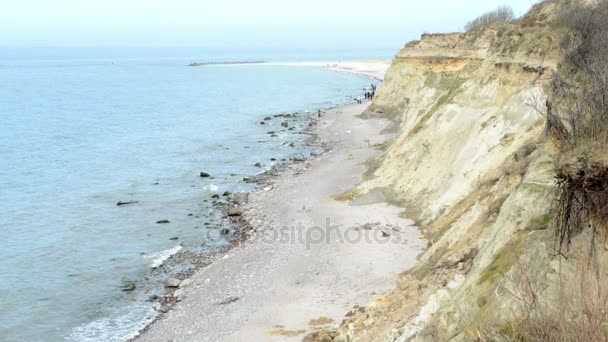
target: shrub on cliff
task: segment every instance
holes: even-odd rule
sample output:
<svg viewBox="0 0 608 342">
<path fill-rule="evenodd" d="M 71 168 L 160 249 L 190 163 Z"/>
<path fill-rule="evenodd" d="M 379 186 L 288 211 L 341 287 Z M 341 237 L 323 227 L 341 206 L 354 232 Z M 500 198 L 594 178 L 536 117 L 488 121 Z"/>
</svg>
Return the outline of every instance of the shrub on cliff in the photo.
<svg viewBox="0 0 608 342">
<path fill-rule="evenodd" d="M 510 23 L 514 21 L 515 17 L 513 10 L 507 6 L 502 6 L 494 10 L 486 13 L 471 21 L 465 25 L 465 31 L 472 31 L 484 28 L 493 25 L 501 23 Z"/>
<path fill-rule="evenodd" d="M 558 23 L 567 30 L 562 44 L 563 48 L 563 58 L 557 71 L 554 75 L 548 92 L 549 98 L 546 105 L 547 130 L 561 148 L 556 167 L 559 193 L 559 209 L 557 227 L 559 250 L 569 247 L 572 238 L 577 235 L 586 227 L 591 227 L 593 231 L 604 236 L 605 245 L 608 250 L 608 58 L 608 0 L 598 0 L 593 6 L 576 3 L 572 3 L 562 7 Z"/>
</svg>

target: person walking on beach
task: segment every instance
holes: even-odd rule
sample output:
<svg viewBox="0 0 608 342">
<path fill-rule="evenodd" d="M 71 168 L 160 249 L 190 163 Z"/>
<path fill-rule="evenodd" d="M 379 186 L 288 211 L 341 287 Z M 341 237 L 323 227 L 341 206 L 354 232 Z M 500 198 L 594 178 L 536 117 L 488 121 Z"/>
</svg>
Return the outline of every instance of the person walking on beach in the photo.
<svg viewBox="0 0 608 342">
<path fill-rule="evenodd" d="M 318 118 L 321 118 L 321 111 L 319 108 L 317 115 L 318 113 Z"/>
</svg>

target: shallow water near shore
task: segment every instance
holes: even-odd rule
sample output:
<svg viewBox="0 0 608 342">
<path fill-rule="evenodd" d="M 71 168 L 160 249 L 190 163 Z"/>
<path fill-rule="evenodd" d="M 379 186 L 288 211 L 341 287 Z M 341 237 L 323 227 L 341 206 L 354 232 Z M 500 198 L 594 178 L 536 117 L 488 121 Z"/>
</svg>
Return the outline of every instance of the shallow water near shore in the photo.
<svg viewBox="0 0 608 342">
<path fill-rule="evenodd" d="M 257 65 L 221 65 L 189 68 L 188 63 L 222 58 L 213 56 L 173 58 L 132 57 L 96 58 L 18 58 L 10 54 L 10 58 L 0 60 L 0 157 L 0 201 L 4 213 L 0 228 L 0 338 L 7 341 L 102 340 L 122 340 L 129 337 L 156 313 L 145 298 L 159 289 L 156 279 L 168 270 L 151 270 L 176 252 L 200 249 L 208 229 L 217 229 L 220 223 L 210 204 L 212 195 L 252 189 L 242 179 L 261 172 L 280 160 L 306 151 L 302 130 L 306 123 L 305 112 L 348 103 L 371 83 L 368 78 L 316 68 Z M 299 119 L 288 119 L 293 132 L 281 127 L 282 118 L 275 118 L 259 125 L 267 115 L 300 112 Z M 130 281 L 136 282 L 135 291 L 123 291 L 121 286 Z M 118 201 L 138 201 L 132 205 L 116 206 Z M 200 171 L 210 173 L 210 178 L 199 178 Z M 278 131 L 278 137 L 270 137 L 269 131 Z M 168 224 L 156 224 L 160 220 L 169 220 Z M 318 57 L 330 60 L 332 55 Z"/>
</svg>

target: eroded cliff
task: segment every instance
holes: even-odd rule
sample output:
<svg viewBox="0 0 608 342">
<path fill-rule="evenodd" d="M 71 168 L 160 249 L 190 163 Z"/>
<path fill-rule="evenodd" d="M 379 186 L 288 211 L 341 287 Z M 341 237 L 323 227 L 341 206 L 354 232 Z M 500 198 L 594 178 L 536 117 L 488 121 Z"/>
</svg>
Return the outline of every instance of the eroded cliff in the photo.
<svg viewBox="0 0 608 342">
<path fill-rule="evenodd" d="M 425 34 L 420 40 L 409 43 L 397 54 L 368 114 L 389 116 L 398 123 L 400 134 L 387 148 L 368 180 L 352 191 L 353 203 L 388 200 L 403 206 L 405 215 L 417 221 L 428 242 L 428 249 L 420 256 L 418 266 L 402 274 L 395 290 L 379 297 L 369 307 L 352 309 L 338 329 L 310 334 L 309 340 L 359 341 L 456 340 L 482 340 L 499 330 L 506 329 L 527 299 L 526 286 L 531 287 L 547 301 L 557 295 L 558 269 L 571 267 L 552 257 L 554 234 L 550 228 L 555 182 L 554 160 L 555 144 L 545 133 L 545 119 L 541 113 L 545 103 L 545 89 L 559 61 L 561 33 L 551 24 L 556 11 L 556 1 L 545 1 L 516 23 L 499 25 L 472 32 L 445 34 Z"/>
</svg>

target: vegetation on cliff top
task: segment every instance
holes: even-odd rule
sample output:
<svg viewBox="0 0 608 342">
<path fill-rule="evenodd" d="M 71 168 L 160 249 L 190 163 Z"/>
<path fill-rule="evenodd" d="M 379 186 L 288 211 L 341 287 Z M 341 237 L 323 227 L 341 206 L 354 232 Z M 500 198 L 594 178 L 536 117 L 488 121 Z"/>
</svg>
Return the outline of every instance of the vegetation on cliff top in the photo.
<svg viewBox="0 0 608 342">
<path fill-rule="evenodd" d="M 515 19 L 515 15 L 513 11 L 510 7 L 506 6 L 501 6 L 495 10 L 488 12 L 469 22 L 465 26 L 465 31 L 470 31 L 482 29 L 487 27 L 501 23 L 512 23 Z"/>
</svg>

